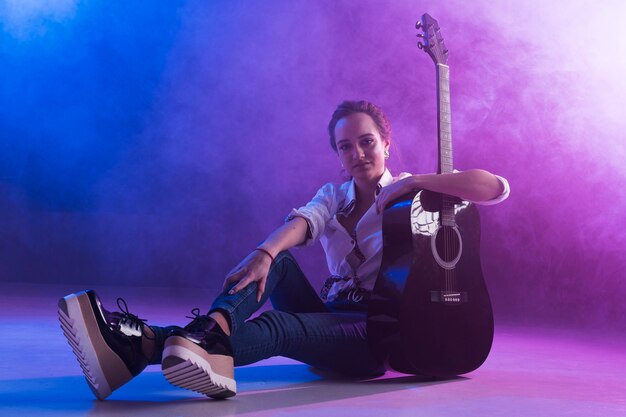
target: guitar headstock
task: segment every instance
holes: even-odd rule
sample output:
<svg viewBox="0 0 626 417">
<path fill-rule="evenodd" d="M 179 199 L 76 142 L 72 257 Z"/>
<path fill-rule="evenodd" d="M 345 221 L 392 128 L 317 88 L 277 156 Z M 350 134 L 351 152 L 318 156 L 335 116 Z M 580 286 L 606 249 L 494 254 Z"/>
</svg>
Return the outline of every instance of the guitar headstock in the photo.
<svg viewBox="0 0 626 417">
<path fill-rule="evenodd" d="M 448 49 L 446 48 L 441 35 L 440 29 L 437 21 L 428 14 L 426 12 L 416 24 L 416 29 L 420 29 L 425 33 L 416 35 L 424 41 L 418 42 L 418 47 L 426 52 L 433 60 L 437 64 L 442 64 L 447 65 L 448 57 Z"/>
</svg>

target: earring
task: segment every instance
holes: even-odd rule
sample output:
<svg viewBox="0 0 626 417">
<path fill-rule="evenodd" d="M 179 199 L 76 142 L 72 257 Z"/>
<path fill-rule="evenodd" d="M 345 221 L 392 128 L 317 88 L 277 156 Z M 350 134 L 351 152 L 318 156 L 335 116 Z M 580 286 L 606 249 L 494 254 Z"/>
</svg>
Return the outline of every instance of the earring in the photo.
<svg viewBox="0 0 626 417">
<path fill-rule="evenodd" d="M 390 150 L 386 149 L 384 151 L 384 156 L 385 160 L 389 159 L 390 156 L 389 151 Z"/>
</svg>

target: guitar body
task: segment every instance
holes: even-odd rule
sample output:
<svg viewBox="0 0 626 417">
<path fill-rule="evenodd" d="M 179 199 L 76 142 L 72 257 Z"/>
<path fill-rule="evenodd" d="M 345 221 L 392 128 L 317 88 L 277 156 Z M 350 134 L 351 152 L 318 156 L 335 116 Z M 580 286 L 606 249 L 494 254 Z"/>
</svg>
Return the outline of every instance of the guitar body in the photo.
<svg viewBox="0 0 626 417">
<path fill-rule="evenodd" d="M 383 212 L 383 257 L 379 273 L 368 308 L 367 331 L 373 354 L 391 368 L 401 372 L 439 377 L 449 377 L 469 372 L 479 367 L 487 357 L 493 340 L 493 314 L 480 263 L 480 218 L 474 205 L 454 197 L 423 190 L 401 198 Z M 437 21 L 425 13 L 415 27 L 425 31 L 417 36 L 425 41 L 417 44 L 435 61 L 437 77 L 438 174 L 453 174 L 450 103 L 450 70 L 448 64 L 448 51 L 444 44 Z"/>
<path fill-rule="evenodd" d="M 490 350 L 493 338 L 493 318 L 491 304 L 480 264 L 480 220 L 475 205 L 465 202 L 455 206 L 455 221 L 461 236 L 461 254 L 454 268 L 457 284 L 454 291 L 463 294 L 461 302 L 447 302 L 437 295 L 441 293 L 446 277 L 446 270 L 439 265 L 433 252 L 433 236 L 443 233 L 438 217 L 438 195 L 423 191 L 414 196 L 409 195 L 385 210 L 383 220 L 383 260 L 369 308 L 368 321 L 368 334 L 374 354 L 391 368 L 402 373 L 427 375 L 437 377 L 448 377 L 466 373 L 478 368 L 485 360 Z M 435 239 L 438 254 L 445 253 L 441 239 Z"/>
</svg>

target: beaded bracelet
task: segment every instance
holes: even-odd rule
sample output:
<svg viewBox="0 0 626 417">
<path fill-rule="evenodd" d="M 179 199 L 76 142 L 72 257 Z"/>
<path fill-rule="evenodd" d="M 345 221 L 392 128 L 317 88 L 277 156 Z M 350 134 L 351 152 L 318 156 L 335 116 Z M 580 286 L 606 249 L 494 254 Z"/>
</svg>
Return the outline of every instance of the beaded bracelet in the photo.
<svg viewBox="0 0 626 417">
<path fill-rule="evenodd" d="M 262 252 L 266 254 L 270 257 L 271 261 L 271 263 L 274 263 L 275 260 L 271 253 L 265 249 L 258 247 L 254 250 Z"/>
</svg>

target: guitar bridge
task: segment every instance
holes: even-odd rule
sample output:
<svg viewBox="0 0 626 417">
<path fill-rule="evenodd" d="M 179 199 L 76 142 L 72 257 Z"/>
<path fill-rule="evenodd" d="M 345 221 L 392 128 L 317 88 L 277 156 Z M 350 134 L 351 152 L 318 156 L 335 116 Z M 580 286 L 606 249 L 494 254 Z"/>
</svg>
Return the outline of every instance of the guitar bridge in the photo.
<svg viewBox="0 0 626 417">
<path fill-rule="evenodd" d="M 456 305 L 464 303 L 468 301 L 467 293 L 458 291 L 431 291 L 431 302 L 438 302 L 443 303 L 447 305 Z"/>
</svg>

